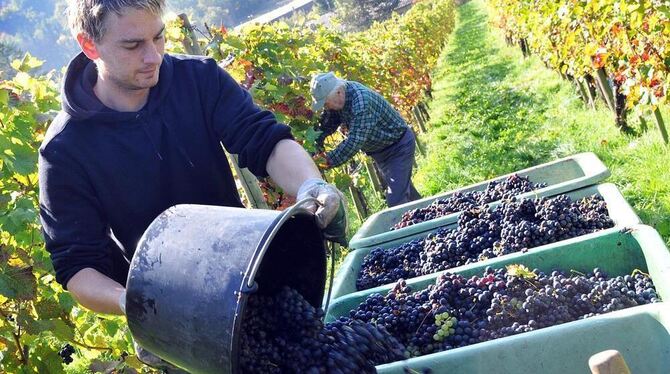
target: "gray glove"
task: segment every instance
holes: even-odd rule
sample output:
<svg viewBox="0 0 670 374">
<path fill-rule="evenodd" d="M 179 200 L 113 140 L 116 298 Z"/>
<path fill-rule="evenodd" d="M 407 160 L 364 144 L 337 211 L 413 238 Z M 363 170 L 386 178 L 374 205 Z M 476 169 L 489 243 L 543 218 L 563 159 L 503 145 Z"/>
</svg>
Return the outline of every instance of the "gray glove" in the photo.
<svg viewBox="0 0 670 374">
<path fill-rule="evenodd" d="M 126 312 L 126 292 L 125 290 L 120 294 L 118 302 L 120 310 L 122 311 L 125 316 Z"/>
<path fill-rule="evenodd" d="M 347 222 L 344 196 L 336 187 L 318 178 L 312 178 L 305 181 L 299 189 L 296 197 L 297 201 L 310 197 L 316 198 L 318 202 L 318 206 L 307 207 L 315 213 L 317 224 L 323 231 L 325 238 L 330 241 L 339 243 L 344 246 L 349 245 L 346 236 L 347 226 Z"/>
</svg>

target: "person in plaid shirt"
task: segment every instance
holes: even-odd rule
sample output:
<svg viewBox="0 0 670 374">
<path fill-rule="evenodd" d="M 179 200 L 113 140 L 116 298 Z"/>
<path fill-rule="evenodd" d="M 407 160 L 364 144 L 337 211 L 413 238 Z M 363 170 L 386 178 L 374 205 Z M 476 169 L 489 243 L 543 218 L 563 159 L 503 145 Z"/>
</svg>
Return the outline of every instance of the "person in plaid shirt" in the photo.
<svg viewBox="0 0 670 374">
<path fill-rule="evenodd" d="M 381 95 L 358 82 L 344 80 L 337 77 L 331 72 L 314 75 L 310 86 L 313 102 L 312 109 L 317 112 L 324 109 L 320 122 L 322 133 L 317 141 L 317 145 L 322 146 L 325 139 L 341 126 L 347 131 L 347 137 L 334 149 L 319 156 L 325 158 L 325 163 L 321 163 L 324 168 L 336 167 L 348 161 L 361 151 L 372 157 L 379 167 L 387 186 L 386 200 L 389 207 L 421 198 L 411 181 L 411 177 L 415 152 L 415 137 L 402 117 Z"/>
</svg>

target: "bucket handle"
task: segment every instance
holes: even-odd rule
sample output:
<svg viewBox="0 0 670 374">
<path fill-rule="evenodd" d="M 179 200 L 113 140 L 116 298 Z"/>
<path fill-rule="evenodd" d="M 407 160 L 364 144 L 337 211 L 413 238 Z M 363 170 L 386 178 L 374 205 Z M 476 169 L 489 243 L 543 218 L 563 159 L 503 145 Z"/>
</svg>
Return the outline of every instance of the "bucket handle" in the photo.
<svg viewBox="0 0 670 374">
<path fill-rule="evenodd" d="M 253 292 L 257 287 L 254 280 L 263 258 L 271 242 L 270 238 L 274 238 L 283 223 L 298 213 L 306 213 L 315 214 L 304 207 L 310 203 L 319 204 L 317 199 L 313 197 L 307 197 L 297 202 L 292 206 L 283 211 L 281 215 L 273 223 L 270 229 L 266 231 L 261 240 L 262 242 L 262 246 L 248 275 L 246 287 L 247 287 L 247 292 Z"/>
</svg>

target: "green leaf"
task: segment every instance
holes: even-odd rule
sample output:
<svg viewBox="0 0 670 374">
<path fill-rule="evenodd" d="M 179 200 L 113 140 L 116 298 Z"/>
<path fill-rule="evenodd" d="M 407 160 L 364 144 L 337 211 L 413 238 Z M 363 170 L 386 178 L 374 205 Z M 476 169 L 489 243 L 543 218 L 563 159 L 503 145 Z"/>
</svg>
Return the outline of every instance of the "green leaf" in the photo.
<svg viewBox="0 0 670 374">
<path fill-rule="evenodd" d="M 35 303 L 35 307 L 38 317 L 43 320 L 51 319 L 59 317 L 63 311 L 58 302 L 58 301 L 52 298 L 40 300 L 39 302 Z"/>
<path fill-rule="evenodd" d="M 46 332 L 50 333 L 60 340 L 66 342 L 74 340 L 74 330 L 63 321 L 59 319 L 51 319 L 49 320 L 35 320 L 29 321 L 26 325 L 26 331 L 33 335 L 39 335 Z"/>
<path fill-rule="evenodd" d="M 70 313 L 73 307 L 77 304 L 72 297 L 70 293 L 64 292 L 58 294 L 58 302 L 60 306 L 65 312 Z"/>
<path fill-rule="evenodd" d="M 58 338 L 63 341 L 72 341 L 74 338 L 74 329 L 66 324 L 65 322 L 59 319 L 50 320 L 51 324 L 51 328 L 50 331 Z"/>
<path fill-rule="evenodd" d="M 243 40 L 239 37 L 233 35 L 229 35 L 224 39 L 223 43 L 229 46 L 237 49 L 241 51 L 245 50 L 246 46 Z"/>
<path fill-rule="evenodd" d="M 316 130 L 312 127 L 310 127 L 306 130 L 305 134 L 305 138 L 306 142 L 310 144 L 314 144 L 319 137 L 323 132 L 324 131 Z"/>
<path fill-rule="evenodd" d="M 0 89 L 0 108 L 6 108 L 9 102 L 9 93 L 8 91 L 4 89 Z"/>
<path fill-rule="evenodd" d="M 11 62 L 11 66 L 16 70 L 22 72 L 27 72 L 38 67 L 42 66 L 44 62 L 39 60 L 31 55 L 30 53 L 26 53 L 21 60 L 15 60 Z"/>
<path fill-rule="evenodd" d="M 30 300 L 35 298 L 37 293 L 37 283 L 31 267 L 19 268 L 11 266 L 6 266 L 0 274 L 0 294 L 12 299 L 25 300 Z"/>
<path fill-rule="evenodd" d="M 11 286 L 12 282 L 12 279 L 4 274 L 5 273 L 0 273 L 0 295 L 2 295 L 10 299 L 14 299 L 16 297 L 17 293 L 15 289 Z"/>
<path fill-rule="evenodd" d="M 530 270 L 525 266 L 523 265 L 513 264 L 506 267 L 508 275 L 515 276 L 525 279 L 534 279 L 538 276 L 535 273 Z"/>
<path fill-rule="evenodd" d="M 118 322 L 114 320 L 103 320 L 102 319 L 101 324 L 106 333 L 110 336 L 115 336 L 118 331 L 120 327 Z"/>
<path fill-rule="evenodd" d="M 343 173 L 337 173 L 335 176 L 333 181 L 336 187 L 340 190 L 345 190 L 350 186 L 352 182 L 352 178 L 350 175 Z"/>
<path fill-rule="evenodd" d="M 31 174 L 36 171 L 37 166 L 36 163 L 36 153 L 34 149 L 27 145 L 14 145 L 12 148 L 14 155 L 13 167 L 16 172 L 22 175 L 26 175 Z"/>
<path fill-rule="evenodd" d="M 55 374 L 64 373 L 64 364 L 61 357 L 58 354 L 58 348 L 49 345 L 46 340 L 38 340 L 38 345 L 31 350 L 30 357 L 31 366 L 34 366 L 38 373 L 51 373 Z"/>
</svg>

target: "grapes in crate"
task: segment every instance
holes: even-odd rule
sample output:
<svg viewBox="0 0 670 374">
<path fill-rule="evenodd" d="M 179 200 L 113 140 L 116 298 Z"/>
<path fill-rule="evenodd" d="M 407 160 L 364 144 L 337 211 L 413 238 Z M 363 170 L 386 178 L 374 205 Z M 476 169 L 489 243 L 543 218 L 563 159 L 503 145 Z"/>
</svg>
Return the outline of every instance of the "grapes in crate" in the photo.
<svg viewBox="0 0 670 374">
<path fill-rule="evenodd" d="M 440 275 L 434 284 L 423 290 L 413 292 L 404 280 L 400 280 L 388 294 L 373 293 L 347 316 L 339 318 L 340 323 L 349 323 L 353 320 L 381 326 L 406 347 L 406 356 L 413 357 L 456 348 L 565 323 L 627 308 L 661 301 L 648 274 L 636 271 L 631 275 L 608 277 L 606 273 L 597 268 L 588 273 L 555 271 L 548 273 L 529 269 L 519 265 L 511 265 L 505 268 L 495 269 L 488 267 L 482 276 L 467 278 L 457 274 L 447 273 Z"/>
<path fill-rule="evenodd" d="M 528 178 L 514 174 L 501 181 L 491 181 L 483 191 L 460 192 L 453 193 L 450 197 L 442 199 L 438 199 L 425 208 L 413 209 L 403 213 L 400 221 L 390 228 L 390 230 L 395 230 L 438 218 L 449 214 L 466 210 L 478 206 L 503 199 L 507 199 L 523 193 L 546 187 L 546 183 L 531 183 Z"/>
<path fill-rule="evenodd" d="M 456 228 L 443 228 L 429 235 L 423 240 L 419 239 L 391 248 L 375 248 L 363 260 L 356 284 L 358 290 L 368 289 L 380 285 L 392 283 L 402 278 L 406 279 L 513 253 L 606 229 L 614 226 L 613 220 L 609 217 L 606 203 L 601 196 L 595 195 L 574 201 L 565 194 L 553 198 L 525 199 L 512 198 L 504 201 L 494 209 L 484 206 L 471 208 L 461 213 Z"/>
</svg>

